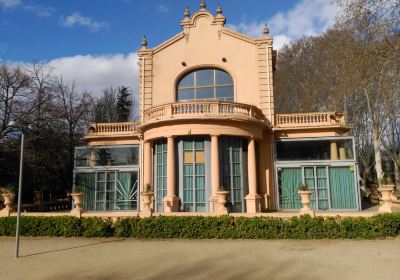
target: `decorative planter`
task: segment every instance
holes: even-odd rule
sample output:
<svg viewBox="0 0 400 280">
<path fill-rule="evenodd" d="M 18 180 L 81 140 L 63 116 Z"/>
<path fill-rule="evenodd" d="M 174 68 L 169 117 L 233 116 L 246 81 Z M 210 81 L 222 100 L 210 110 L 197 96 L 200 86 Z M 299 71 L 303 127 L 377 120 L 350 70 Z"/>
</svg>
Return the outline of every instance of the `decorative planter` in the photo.
<svg viewBox="0 0 400 280">
<path fill-rule="evenodd" d="M 141 194 L 143 202 L 143 208 L 141 209 L 140 216 L 143 217 L 148 217 L 152 216 L 153 210 L 151 206 L 153 199 L 154 192 L 150 191 L 142 191 Z"/>
<path fill-rule="evenodd" d="M 86 211 L 82 208 L 82 206 L 84 193 L 82 192 L 74 192 L 70 195 L 72 195 L 74 203 L 74 209 L 72 209 L 71 213 L 79 217 L 81 217 L 81 214 Z"/>
<path fill-rule="evenodd" d="M 33 205 L 37 207 L 40 207 L 42 200 L 42 191 L 34 191 L 34 200 Z"/>
<path fill-rule="evenodd" d="M 222 190 L 218 190 L 216 193 L 217 198 L 216 209 L 215 213 L 222 215 L 228 214 L 228 210 L 226 206 L 227 200 L 228 194 L 229 196 L 229 191 Z"/>
<path fill-rule="evenodd" d="M 6 193 L 2 193 L 1 195 L 4 201 L 5 208 L 0 211 L 1 216 L 2 215 L 9 216 L 10 214 L 10 213 L 14 212 L 14 211 L 13 207 L 12 207 L 15 195 L 13 194 Z"/>
<path fill-rule="evenodd" d="M 308 214 L 312 216 L 314 215 L 314 212 L 310 207 L 311 200 L 310 199 L 312 192 L 310 191 L 298 191 L 298 195 L 299 194 L 301 199 L 302 207 L 300 210 L 300 213 L 303 214 Z"/>
<path fill-rule="evenodd" d="M 391 201 L 392 199 L 392 194 L 394 190 L 394 185 L 381 185 L 378 190 L 381 194 L 381 197 L 382 203 L 379 207 L 378 211 L 381 212 L 393 212 L 393 209 Z"/>
</svg>

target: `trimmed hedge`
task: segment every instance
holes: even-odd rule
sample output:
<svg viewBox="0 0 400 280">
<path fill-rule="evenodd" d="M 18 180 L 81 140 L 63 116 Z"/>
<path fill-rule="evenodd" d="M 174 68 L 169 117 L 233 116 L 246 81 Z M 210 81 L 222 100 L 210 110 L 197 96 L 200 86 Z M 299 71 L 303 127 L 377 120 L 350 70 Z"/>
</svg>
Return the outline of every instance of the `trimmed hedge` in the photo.
<svg viewBox="0 0 400 280">
<path fill-rule="evenodd" d="M 74 237 L 129 237 L 146 239 L 153 238 L 213 239 L 338 239 L 378 239 L 396 236 L 400 235 L 400 213 L 394 213 L 365 218 L 361 217 L 351 218 L 323 218 L 319 217 L 313 218 L 307 215 L 299 217 L 294 217 L 288 220 L 270 217 L 255 217 L 251 218 L 226 216 L 213 217 L 193 216 L 162 216 L 147 218 L 127 218 L 119 219 L 114 223 L 109 219 L 103 219 L 94 217 L 81 219 L 70 216 L 48 217 L 21 217 L 21 236 L 51 236 Z M 1 217 L 0 222 L 0 236 L 11 236 L 15 234 L 16 217 Z"/>
</svg>

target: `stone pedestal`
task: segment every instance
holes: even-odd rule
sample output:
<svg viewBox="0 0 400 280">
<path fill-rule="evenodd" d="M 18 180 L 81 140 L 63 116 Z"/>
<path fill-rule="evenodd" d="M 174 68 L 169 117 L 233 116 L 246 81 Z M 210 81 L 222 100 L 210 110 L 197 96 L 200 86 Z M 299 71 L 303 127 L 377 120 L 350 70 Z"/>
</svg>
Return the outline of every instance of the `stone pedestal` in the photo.
<svg viewBox="0 0 400 280">
<path fill-rule="evenodd" d="M 179 212 L 179 208 L 180 198 L 176 196 L 169 196 L 167 195 L 163 200 L 164 208 L 164 212 L 168 213 L 173 212 Z"/>
<path fill-rule="evenodd" d="M 215 213 L 217 209 L 217 205 L 218 199 L 217 195 L 212 195 L 211 197 L 210 195 L 209 202 L 210 208 L 210 212 Z"/>
<path fill-rule="evenodd" d="M 153 199 L 154 192 L 150 191 L 146 191 L 141 193 L 143 204 L 144 205 L 140 212 L 140 217 L 151 217 L 154 211 L 153 210 L 151 206 Z"/>
<path fill-rule="evenodd" d="M 303 214 L 307 214 L 313 216 L 314 216 L 314 212 L 310 207 L 311 200 L 310 199 L 312 192 L 310 191 L 298 191 L 299 194 L 301 199 L 302 207 L 300 210 L 300 213 Z"/>
<path fill-rule="evenodd" d="M 229 194 L 229 192 L 224 190 L 220 190 L 216 192 L 217 200 L 216 204 L 215 205 L 216 209 L 213 212 L 219 215 L 226 215 L 228 214 L 228 210 L 226 206 L 227 200 L 227 198 Z"/>
<path fill-rule="evenodd" d="M 76 192 L 78 193 L 72 193 L 72 195 L 74 203 L 74 207 L 71 211 L 71 214 L 80 218 L 81 216 L 85 211 L 82 207 L 84 193 L 80 192 Z"/>
<path fill-rule="evenodd" d="M 42 200 L 42 192 L 40 191 L 34 191 L 34 200 L 33 205 L 38 208 L 41 206 Z"/>
<path fill-rule="evenodd" d="M 394 207 L 392 207 L 392 203 L 391 202 L 392 198 L 392 194 L 394 190 L 394 186 L 388 185 L 384 186 L 383 186 L 378 189 L 380 191 L 382 198 L 382 203 L 379 208 L 378 211 L 381 212 L 385 212 L 389 213 L 394 212 Z"/>
<path fill-rule="evenodd" d="M 10 216 L 11 213 L 15 212 L 12 206 L 13 204 L 14 196 L 13 194 L 9 194 L 3 193 L 1 195 L 4 201 L 5 208 L 0 211 L 0 216 Z"/>
<path fill-rule="evenodd" d="M 256 213 L 260 212 L 260 204 L 261 196 L 257 194 L 249 194 L 245 197 L 246 203 L 246 212 L 249 213 Z"/>
</svg>

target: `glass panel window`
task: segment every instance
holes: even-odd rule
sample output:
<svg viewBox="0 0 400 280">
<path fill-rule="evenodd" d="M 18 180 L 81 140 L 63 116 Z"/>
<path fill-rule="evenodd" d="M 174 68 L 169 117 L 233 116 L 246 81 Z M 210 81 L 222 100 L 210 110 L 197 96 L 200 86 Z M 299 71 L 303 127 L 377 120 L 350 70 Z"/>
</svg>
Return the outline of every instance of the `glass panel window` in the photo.
<svg viewBox="0 0 400 280">
<path fill-rule="evenodd" d="M 308 160 L 354 160 L 353 143 L 353 139 L 345 139 L 337 138 L 339 139 L 323 140 L 310 140 L 288 141 L 277 141 L 276 144 L 276 157 L 278 161 L 285 161 Z"/>
<path fill-rule="evenodd" d="M 196 151 L 195 154 L 195 162 L 198 163 L 205 163 L 205 155 L 204 151 Z"/>
<path fill-rule="evenodd" d="M 205 161 L 204 138 L 197 138 L 195 139 L 187 139 L 183 140 L 183 160 L 182 164 L 183 176 L 182 185 L 183 203 L 183 210 L 190 212 L 202 212 L 206 211 L 206 190 Z"/>
<path fill-rule="evenodd" d="M 226 72 L 220 71 L 216 71 L 216 84 L 233 84 L 233 80 L 232 79 Z"/>
<path fill-rule="evenodd" d="M 184 101 L 191 100 L 195 99 L 195 93 L 194 89 L 179 89 L 178 92 L 178 101 Z"/>
<path fill-rule="evenodd" d="M 80 186 L 85 194 L 83 203 L 85 209 L 97 211 L 110 211 L 133 210 L 137 210 L 138 188 L 138 171 L 128 171 L 124 172 L 114 171 L 98 171 L 94 172 L 77 173 L 75 177 L 75 186 Z"/>
<path fill-rule="evenodd" d="M 229 74 L 221 70 L 215 69 L 201 69 L 190 73 L 183 77 L 179 82 L 177 88 L 177 101 L 202 100 L 211 100 L 232 101 L 234 100 L 233 81 Z"/>
<path fill-rule="evenodd" d="M 180 87 L 193 87 L 194 85 L 194 73 L 192 73 L 194 72 L 190 73 L 183 78 L 180 82 Z"/>
<path fill-rule="evenodd" d="M 208 99 L 214 99 L 214 88 L 198 88 L 196 92 L 196 98 L 197 100 Z"/>
<path fill-rule="evenodd" d="M 132 146 L 108 147 L 99 146 L 95 146 L 77 147 L 75 150 L 75 167 L 105 166 L 116 166 L 135 165 L 139 165 L 139 145 Z"/>
<path fill-rule="evenodd" d="M 233 88 L 231 87 L 217 87 L 216 90 L 216 97 L 223 100 L 228 101 L 227 99 L 230 98 L 232 98 L 233 94 Z"/>
<path fill-rule="evenodd" d="M 240 138 L 228 137 L 224 137 L 220 139 L 220 143 L 222 154 L 222 185 L 224 189 L 229 191 L 228 200 L 228 206 L 232 212 L 241 212 L 244 210 L 243 203 L 244 192 L 243 187 L 243 165 L 242 161 L 243 155 L 242 156 L 243 151 L 242 146 L 244 140 Z"/>
<path fill-rule="evenodd" d="M 155 192 L 155 197 L 156 211 L 163 212 L 163 199 L 166 195 L 167 191 L 167 142 L 165 141 L 155 142 L 155 157 L 154 155 L 155 161 L 155 178 L 154 182 L 155 182 L 154 188 Z"/>
<path fill-rule="evenodd" d="M 196 71 L 196 86 L 213 86 L 214 84 L 214 70 L 208 69 L 203 69 L 205 70 L 200 70 Z"/>
</svg>

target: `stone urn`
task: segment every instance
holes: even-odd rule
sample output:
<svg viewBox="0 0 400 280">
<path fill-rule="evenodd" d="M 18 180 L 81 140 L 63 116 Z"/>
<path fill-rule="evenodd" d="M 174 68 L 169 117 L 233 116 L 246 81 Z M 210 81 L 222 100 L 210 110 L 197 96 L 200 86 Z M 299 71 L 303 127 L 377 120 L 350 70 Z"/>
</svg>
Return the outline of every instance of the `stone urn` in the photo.
<svg viewBox="0 0 400 280">
<path fill-rule="evenodd" d="M 74 209 L 71 210 L 71 213 L 79 217 L 80 217 L 83 212 L 85 212 L 83 208 L 82 208 L 84 193 L 82 192 L 72 192 L 71 194 L 73 198 L 74 204 Z"/>
<path fill-rule="evenodd" d="M 143 207 L 141 210 L 140 216 L 143 217 L 148 217 L 152 216 L 153 210 L 151 206 L 151 204 L 153 201 L 154 192 L 146 190 L 146 191 L 141 192 L 142 199 L 143 203 Z"/>
<path fill-rule="evenodd" d="M 381 212 L 393 212 L 393 209 L 391 201 L 392 199 L 392 194 L 395 188 L 394 185 L 381 185 L 378 189 L 381 194 L 381 196 L 382 204 L 379 206 L 378 211 Z"/>
<path fill-rule="evenodd" d="M 313 191 L 305 190 L 299 190 L 298 193 L 300 195 L 302 207 L 300 210 L 300 213 L 303 214 L 308 214 L 312 216 L 314 215 L 314 211 L 310 208 L 311 199 L 310 199 L 312 192 Z"/>
<path fill-rule="evenodd" d="M 5 208 L 0 211 L 1 214 L 4 215 L 9 216 L 13 211 L 13 207 L 12 207 L 15 195 L 16 194 L 8 193 L 2 193 L 1 195 L 4 201 Z"/>
<path fill-rule="evenodd" d="M 34 191 L 34 200 L 33 205 L 36 207 L 40 207 L 42 200 L 42 191 Z"/>
<path fill-rule="evenodd" d="M 229 196 L 229 191 L 223 190 L 218 190 L 216 193 L 217 198 L 216 205 L 217 206 L 215 212 L 216 213 L 220 215 L 224 215 L 228 214 L 228 210 L 226 206 L 227 200 L 228 194 Z"/>
</svg>

